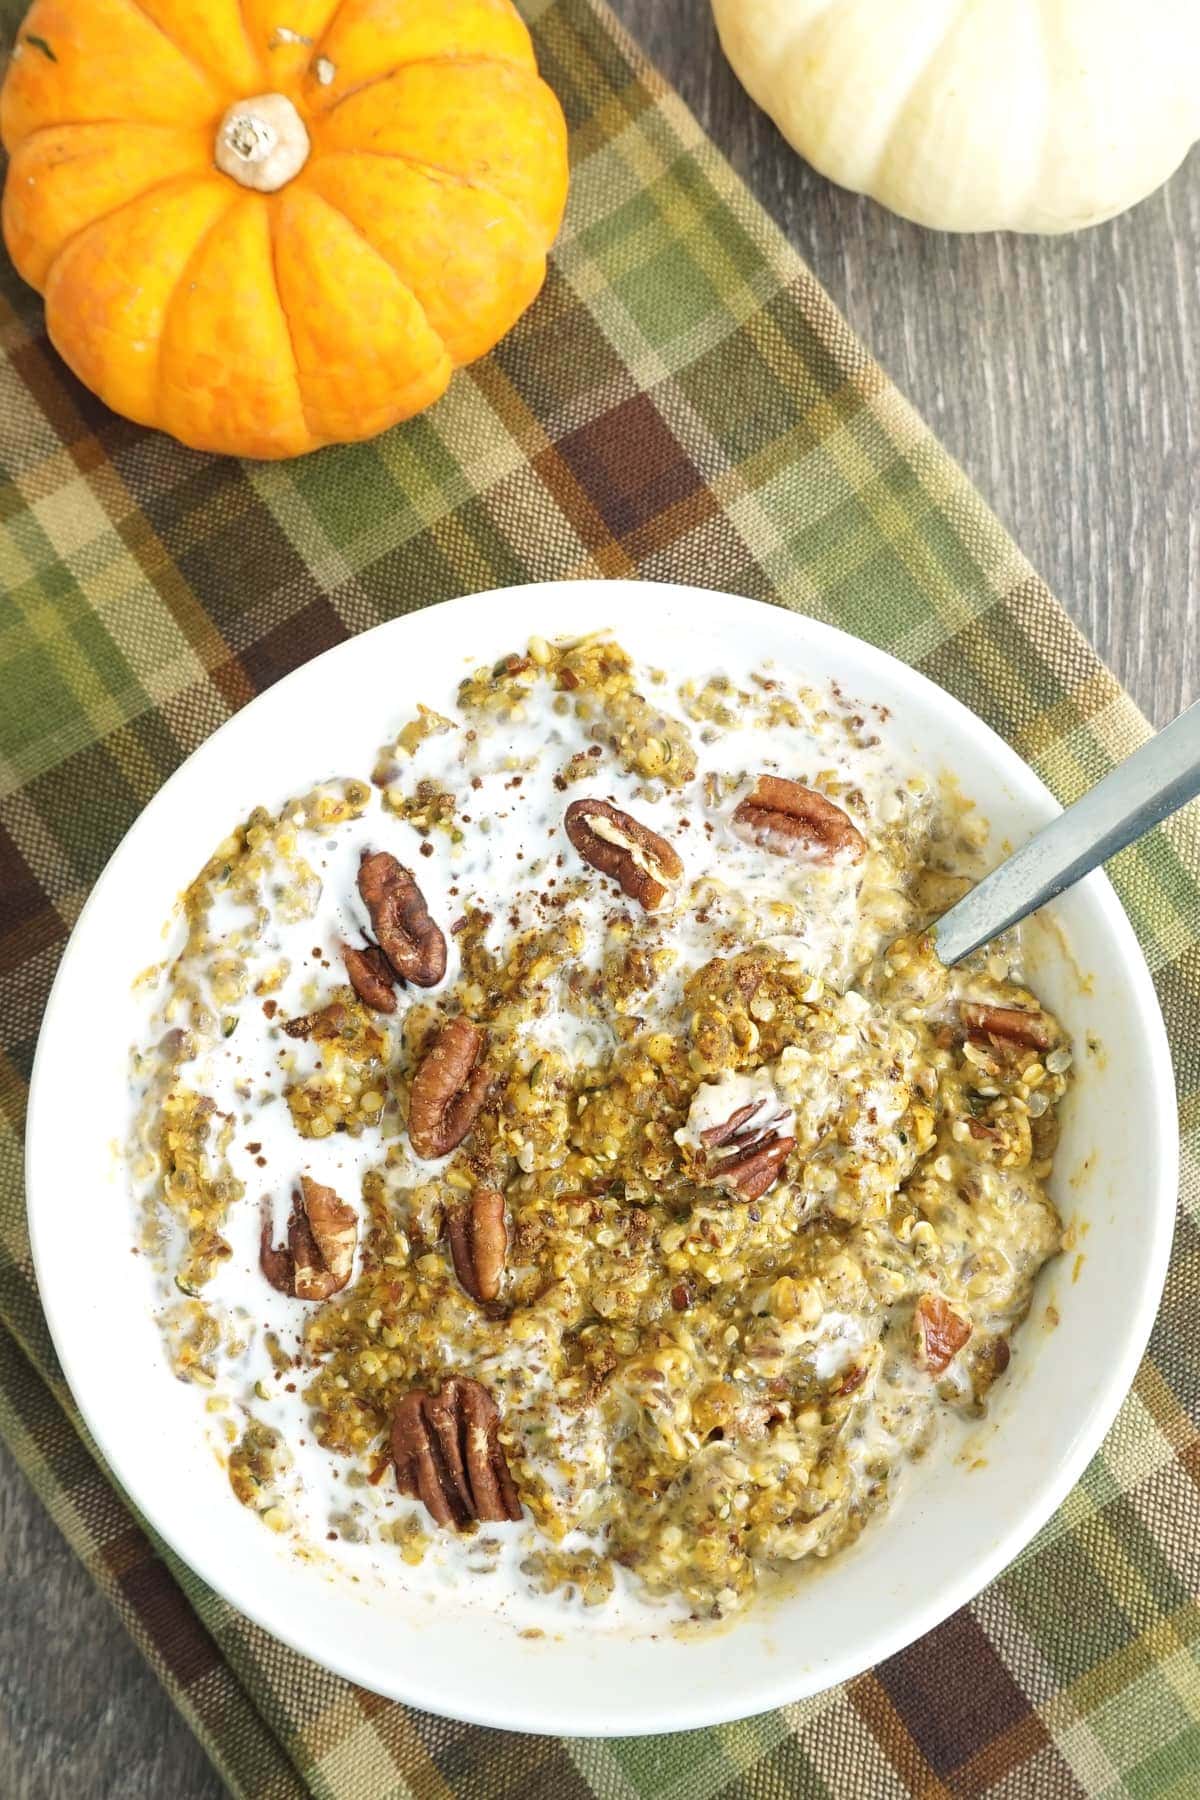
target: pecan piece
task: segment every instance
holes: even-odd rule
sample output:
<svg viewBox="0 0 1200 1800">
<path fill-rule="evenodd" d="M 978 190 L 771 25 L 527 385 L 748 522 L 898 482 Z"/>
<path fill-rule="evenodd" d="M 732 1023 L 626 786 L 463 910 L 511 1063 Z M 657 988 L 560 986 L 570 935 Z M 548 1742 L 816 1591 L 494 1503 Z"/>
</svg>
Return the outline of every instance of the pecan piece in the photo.
<svg viewBox="0 0 1200 1800">
<path fill-rule="evenodd" d="M 466 1138 L 487 1098 L 493 1077 L 482 1059 L 487 1034 L 465 1017 L 459 1016 L 443 1025 L 415 1072 L 411 1087 L 408 1128 L 412 1149 L 423 1160 L 434 1160 L 447 1154 Z"/>
<path fill-rule="evenodd" d="M 762 1197 L 775 1182 L 796 1142 L 794 1136 L 780 1135 L 778 1127 L 788 1116 L 785 1109 L 771 1115 L 765 1098 L 748 1103 L 734 1112 L 727 1121 L 699 1132 L 700 1141 L 707 1154 L 707 1169 L 713 1180 L 740 1200 L 753 1201 Z"/>
<path fill-rule="evenodd" d="M 481 1304 L 495 1300 L 499 1293 L 507 1249 L 504 1194 L 495 1188 L 478 1187 L 470 1201 L 447 1209 L 446 1228 L 455 1272 L 464 1290 Z"/>
<path fill-rule="evenodd" d="M 707 1150 L 726 1145 L 738 1135 L 752 1117 L 761 1110 L 764 1103 L 761 1099 L 757 1101 L 751 1101 L 735 1111 L 728 1120 L 715 1126 L 707 1128 L 699 1133 L 700 1141 Z"/>
<path fill-rule="evenodd" d="M 358 875 L 358 887 L 382 952 L 397 975 L 419 987 L 433 987 L 443 978 L 446 967 L 446 942 L 443 934 L 431 917 L 423 895 L 412 873 L 387 851 L 363 852 Z"/>
<path fill-rule="evenodd" d="M 462 1530 L 470 1521 L 495 1522 L 520 1519 L 523 1510 L 498 1437 L 499 1412 L 489 1391 L 470 1377 L 450 1377 L 435 1395 L 423 1390 L 411 1391 L 394 1409 L 391 1427 L 391 1450 L 399 1492 L 421 1500 L 437 1525 Z"/>
<path fill-rule="evenodd" d="M 807 853 L 829 862 L 840 856 L 851 862 L 859 862 L 867 851 L 866 841 L 845 813 L 823 795 L 792 780 L 763 774 L 757 777 L 754 791 L 740 802 L 732 814 L 731 827 L 737 836 L 773 854 L 792 857 Z"/>
<path fill-rule="evenodd" d="M 1008 1340 L 1000 1334 L 981 1344 L 972 1353 L 974 1382 L 977 1398 L 982 1396 L 994 1381 L 1006 1371 L 1012 1358 Z"/>
<path fill-rule="evenodd" d="M 341 951 L 348 978 L 358 998 L 371 1010 L 390 1014 L 396 1010 L 395 973 L 379 945 L 367 944 L 360 948 L 342 942 Z"/>
<path fill-rule="evenodd" d="M 964 1002 L 959 1010 L 968 1037 L 974 1040 L 994 1043 L 998 1040 L 1025 1048 L 1041 1051 L 1050 1049 L 1053 1039 L 1047 1020 L 1041 1012 L 981 1003 Z"/>
<path fill-rule="evenodd" d="M 260 1266 L 270 1284 L 284 1294 L 304 1300 L 323 1301 L 346 1286 L 352 1269 L 357 1236 L 357 1220 L 353 1208 L 341 1201 L 334 1191 L 302 1174 L 299 1191 L 294 1193 L 285 1248 L 272 1246 L 272 1226 L 269 1214 L 263 1221 L 260 1244 Z"/>
<path fill-rule="evenodd" d="M 670 884 L 681 876 L 684 867 L 676 851 L 666 840 L 606 800 L 579 799 L 568 805 L 563 819 L 568 838 L 585 861 L 618 883 L 622 891 L 648 911 L 654 911 L 666 895 Z"/>
<path fill-rule="evenodd" d="M 289 1036 L 295 1038 L 313 1038 L 319 1041 L 329 1040 L 339 1036 L 346 1022 L 346 1009 L 341 1003 L 335 1001 L 320 1009 L 284 1022 L 282 1029 Z"/>
<path fill-rule="evenodd" d="M 917 1303 L 915 1318 L 918 1344 L 918 1359 L 931 1374 L 940 1375 L 969 1340 L 973 1326 L 953 1310 L 939 1294 L 924 1294 Z"/>
<path fill-rule="evenodd" d="M 795 1143 L 794 1137 L 774 1137 L 757 1148 L 747 1150 L 723 1159 L 717 1180 L 740 1200 L 750 1202 L 760 1199 L 777 1180 Z"/>
</svg>

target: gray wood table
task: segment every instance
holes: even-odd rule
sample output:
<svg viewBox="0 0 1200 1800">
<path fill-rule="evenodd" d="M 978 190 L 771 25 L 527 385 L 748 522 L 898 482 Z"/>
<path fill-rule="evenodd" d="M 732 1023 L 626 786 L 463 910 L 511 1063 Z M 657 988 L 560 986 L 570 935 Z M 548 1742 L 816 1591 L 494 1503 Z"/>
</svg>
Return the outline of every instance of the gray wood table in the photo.
<svg viewBox="0 0 1200 1800">
<path fill-rule="evenodd" d="M 614 0 L 619 12 L 831 293 L 858 332 L 960 462 L 1100 652 L 1154 722 L 1163 723 L 1200 692 L 1200 634 L 1192 625 L 1200 578 L 1200 155 L 1195 154 L 1161 193 L 1112 224 L 1069 239 L 956 238 L 923 232 L 826 183 L 803 165 L 746 98 L 721 57 L 703 0 Z M 108 1800 L 115 1796 L 208 1800 L 223 1790 L 189 1732 L 8 1459 L 0 1453 L 0 1791 L 13 1800 Z"/>
</svg>

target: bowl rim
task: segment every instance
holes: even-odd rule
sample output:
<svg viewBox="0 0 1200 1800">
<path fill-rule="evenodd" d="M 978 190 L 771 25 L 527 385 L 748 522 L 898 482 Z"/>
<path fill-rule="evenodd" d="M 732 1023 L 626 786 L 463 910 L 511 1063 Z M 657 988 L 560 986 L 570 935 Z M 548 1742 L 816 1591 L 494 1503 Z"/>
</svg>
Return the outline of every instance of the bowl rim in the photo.
<svg viewBox="0 0 1200 1800">
<path fill-rule="evenodd" d="M 906 1648 L 976 1597 L 1022 1551 L 1060 1505 L 1095 1454 L 1133 1383 L 1158 1310 L 1173 1242 L 1179 1170 L 1178 1116 L 1171 1051 L 1153 982 L 1132 925 L 1105 874 L 1088 875 L 1085 883 L 1136 999 L 1151 1068 L 1149 1139 L 1157 1155 L 1150 1243 L 1137 1299 L 1128 1316 L 1119 1353 L 1063 1456 L 1031 1490 L 1007 1526 L 972 1566 L 945 1580 L 890 1627 L 876 1627 L 862 1654 L 847 1652 L 821 1665 L 818 1680 L 783 1660 L 779 1677 L 746 1695 L 733 1682 L 723 1700 L 673 1695 L 660 1717 L 630 1721 L 595 1693 L 577 1716 L 548 1719 L 534 1706 L 521 1718 L 423 1684 L 420 1664 L 405 1666 L 400 1679 L 381 1687 L 379 1667 L 358 1657 L 353 1643 L 315 1646 L 293 1622 L 235 1587 L 218 1560 L 193 1553 L 146 1499 L 144 1485 L 119 1467 L 110 1452 L 104 1407 L 92 1404 L 64 1314 L 55 1306 L 56 1264 L 48 1207 L 39 1207 L 41 1148 L 54 1124 L 47 1073 L 65 1011 L 74 955 L 93 913 L 131 848 L 141 843 L 213 744 L 248 731 L 247 718 L 315 666 L 363 654 L 362 641 L 401 633 L 416 618 L 461 616 L 465 640 L 473 614 L 486 631 L 492 609 L 515 605 L 526 609 L 525 632 L 539 609 L 552 618 L 555 593 L 591 591 L 599 630 L 618 595 L 659 604 L 694 602 L 763 610 L 791 621 L 800 640 L 809 636 L 832 651 L 845 646 L 858 666 L 854 685 L 865 688 L 874 670 L 980 735 L 996 773 L 1009 785 L 1019 806 L 1047 819 L 1060 809 L 1051 792 L 1003 738 L 954 696 L 898 657 L 823 621 L 762 601 L 687 584 L 587 577 L 581 580 L 530 582 L 442 601 L 393 617 L 321 652 L 257 695 L 207 736 L 152 795 L 109 857 L 81 911 L 62 954 L 41 1022 L 29 1086 L 25 1148 L 26 1210 L 35 1276 L 49 1332 L 69 1390 L 103 1461 L 103 1471 L 182 1562 L 233 1609 L 295 1651 L 347 1680 L 438 1716 L 493 1728 L 578 1737 L 639 1736 L 725 1724 L 825 1691 Z"/>
</svg>

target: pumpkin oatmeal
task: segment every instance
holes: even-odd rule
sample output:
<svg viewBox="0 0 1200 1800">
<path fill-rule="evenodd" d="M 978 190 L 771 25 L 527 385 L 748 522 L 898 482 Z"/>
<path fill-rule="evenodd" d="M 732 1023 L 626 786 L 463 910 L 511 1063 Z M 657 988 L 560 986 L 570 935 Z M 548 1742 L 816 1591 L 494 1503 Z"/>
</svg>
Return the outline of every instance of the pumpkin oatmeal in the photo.
<svg viewBox="0 0 1200 1800">
<path fill-rule="evenodd" d="M 302 1546 L 373 1544 L 402 1580 L 426 1564 L 466 1582 L 496 1574 L 594 1613 L 651 1600 L 681 1616 L 722 1617 L 790 1567 L 850 1545 L 948 1414 L 977 1415 L 1006 1367 L 1040 1267 L 1060 1249 L 1061 1224 L 1046 1190 L 1072 1055 L 1061 1028 L 1022 984 L 1015 934 L 947 972 L 924 933 L 978 873 L 986 829 L 968 802 L 898 753 L 885 713 L 764 666 L 745 679 L 673 682 L 601 636 L 515 651 L 399 721 L 368 774 L 332 779 L 235 827 L 183 895 L 177 947 L 143 978 L 148 1025 L 132 1057 L 136 1116 L 130 1158 L 166 1352 L 180 1380 L 202 1385 L 236 1498 Z"/>
</svg>

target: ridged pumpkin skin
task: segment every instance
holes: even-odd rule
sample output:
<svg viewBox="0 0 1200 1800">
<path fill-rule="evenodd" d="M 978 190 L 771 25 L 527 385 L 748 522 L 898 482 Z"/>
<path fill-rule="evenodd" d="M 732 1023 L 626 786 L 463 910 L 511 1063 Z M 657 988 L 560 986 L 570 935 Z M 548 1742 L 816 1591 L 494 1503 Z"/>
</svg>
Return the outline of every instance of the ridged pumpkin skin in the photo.
<svg viewBox="0 0 1200 1800">
<path fill-rule="evenodd" d="M 723 49 L 743 85 L 805 159 L 837 184 L 866 194 L 914 223 L 954 232 L 1007 231 L 1054 234 L 1096 225 L 1137 203 L 1168 178 L 1200 135 L 1200 4 L 1195 0 L 711 0 Z"/>
<path fill-rule="evenodd" d="M 538 76 L 528 33 L 509 0 L 35 0 L 20 29 L 0 102 L 0 133 L 11 158 L 3 200 L 3 234 L 18 272 L 45 296 L 48 335 L 77 376 L 115 410 L 201 449 L 257 458 L 290 457 L 332 442 L 366 438 L 430 405 L 445 389 L 453 369 L 485 353 L 537 295 L 567 195 L 566 130 L 556 97 Z M 257 192 L 215 165 L 215 147 L 228 109 L 261 95 L 286 95 L 308 135 L 307 161 L 273 193 Z"/>
</svg>

